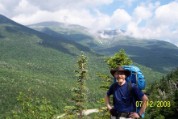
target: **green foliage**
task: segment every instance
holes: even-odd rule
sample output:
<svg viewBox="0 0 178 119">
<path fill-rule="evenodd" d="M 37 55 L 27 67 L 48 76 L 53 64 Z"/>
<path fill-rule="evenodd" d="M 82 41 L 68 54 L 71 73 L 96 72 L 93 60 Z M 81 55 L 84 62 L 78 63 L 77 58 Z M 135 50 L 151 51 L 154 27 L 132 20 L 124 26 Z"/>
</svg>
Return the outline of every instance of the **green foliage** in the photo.
<svg viewBox="0 0 178 119">
<path fill-rule="evenodd" d="M 124 50 L 125 49 L 121 49 L 119 52 L 114 54 L 114 56 L 113 56 L 108 59 L 107 58 L 107 63 L 110 68 L 116 68 L 117 66 L 128 65 L 134 63 L 132 61 L 127 55 Z"/>
<path fill-rule="evenodd" d="M 147 117 L 149 117 L 149 119 L 162 118 L 162 119 L 166 118 L 171 118 L 173 119 L 178 116 L 177 112 L 178 106 L 177 91 L 178 93 L 178 69 L 176 69 L 168 74 L 159 81 L 155 81 L 153 86 L 152 84 L 148 89 L 147 92 L 150 92 L 149 99 L 151 101 L 155 101 L 155 102 L 159 101 L 163 101 L 170 102 L 170 107 L 157 107 L 157 105 L 154 107 L 149 107 L 149 105 L 146 113 L 147 113 Z"/>
<path fill-rule="evenodd" d="M 43 97 L 44 98 L 38 99 L 40 98 L 33 98 L 29 95 L 23 94 L 25 93 L 20 92 L 18 98 L 17 96 L 17 100 L 19 104 L 19 105 L 14 108 L 6 118 L 9 119 L 13 118 L 14 119 L 20 119 L 18 118 L 25 119 L 47 119 L 51 118 L 57 113 L 57 109 L 52 106 L 50 102 L 51 101 L 49 101 Z M 29 94 L 31 94 L 31 91 L 29 91 Z"/>
</svg>

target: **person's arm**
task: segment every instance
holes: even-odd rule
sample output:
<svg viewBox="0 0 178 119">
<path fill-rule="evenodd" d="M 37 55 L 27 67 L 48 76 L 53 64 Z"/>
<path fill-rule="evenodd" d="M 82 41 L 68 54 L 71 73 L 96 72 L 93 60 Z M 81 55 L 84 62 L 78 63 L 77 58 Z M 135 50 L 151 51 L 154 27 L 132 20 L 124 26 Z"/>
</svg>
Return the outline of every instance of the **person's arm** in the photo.
<svg viewBox="0 0 178 119">
<path fill-rule="evenodd" d="M 140 111 L 138 112 L 140 116 L 141 115 L 144 113 L 147 106 L 148 99 L 146 95 L 144 94 L 142 98 L 142 103 Z"/>
<path fill-rule="evenodd" d="M 147 103 L 148 99 L 146 95 L 144 94 L 142 97 L 142 103 L 140 111 L 138 113 L 134 112 L 130 114 L 130 117 L 133 118 L 141 118 L 141 115 L 144 113 L 147 106 Z"/>
<path fill-rule="evenodd" d="M 133 92 L 136 97 L 140 100 L 142 101 L 141 107 L 139 112 L 135 112 L 131 113 L 130 117 L 131 116 L 133 118 L 141 118 L 141 115 L 144 113 L 147 106 L 147 103 L 148 99 L 146 95 L 139 89 L 137 88 L 139 87 L 135 86 L 133 88 Z"/>
<path fill-rule="evenodd" d="M 107 94 L 105 97 L 105 103 L 107 107 L 108 110 L 111 110 L 112 108 L 112 106 L 110 104 L 110 98 Z"/>
<path fill-rule="evenodd" d="M 108 110 L 111 110 L 112 108 L 112 106 L 110 104 L 110 95 L 113 95 L 113 88 L 114 84 L 112 84 L 109 88 L 109 89 L 106 94 L 105 99 L 105 103 L 107 107 Z"/>
</svg>

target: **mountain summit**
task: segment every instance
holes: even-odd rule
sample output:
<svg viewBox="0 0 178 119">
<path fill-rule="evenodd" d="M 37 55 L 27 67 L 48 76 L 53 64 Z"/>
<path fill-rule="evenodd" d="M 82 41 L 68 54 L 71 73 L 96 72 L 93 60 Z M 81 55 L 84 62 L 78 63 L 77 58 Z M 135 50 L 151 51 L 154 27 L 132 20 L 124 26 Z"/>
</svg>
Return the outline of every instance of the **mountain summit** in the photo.
<svg viewBox="0 0 178 119">
<path fill-rule="evenodd" d="M 14 25 L 18 25 L 22 26 L 24 25 L 19 24 L 12 20 L 3 15 L 0 14 L 0 24 L 6 24 L 11 25 L 9 24 Z"/>
<path fill-rule="evenodd" d="M 126 35 L 124 30 L 118 29 L 114 29 L 116 30 L 101 30 L 97 32 L 99 34 L 100 38 L 108 38 L 106 39 L 110 38 L 113 38 L 118 36 L 119 35 Z"/>
</svg>

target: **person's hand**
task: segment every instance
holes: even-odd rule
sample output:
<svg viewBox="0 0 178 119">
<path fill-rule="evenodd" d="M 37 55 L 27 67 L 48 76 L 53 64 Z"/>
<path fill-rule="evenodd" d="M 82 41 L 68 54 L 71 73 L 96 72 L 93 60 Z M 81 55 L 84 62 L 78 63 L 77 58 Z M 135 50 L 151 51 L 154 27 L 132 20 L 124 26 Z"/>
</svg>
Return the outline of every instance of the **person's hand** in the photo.
<svg viewBox="0 0 178 119">
<path fill-rule="evenodd" d="M 108 104 L 107 107 L 108 110 L 110 111 L 112 108 L 112 106 Z"/>
<path fill-rule="evenodd" d="M 142 118 L 137 114 L 139 113 L 134 112 L 130 112 L 132 113 L 128 116 L 131 118 Z"/>
<path fill-rule="evenodd" d="M 117 111 L 113 108 L 109 110 L 111 115 L 113 116 L 117 116 Z"/>
</svg>

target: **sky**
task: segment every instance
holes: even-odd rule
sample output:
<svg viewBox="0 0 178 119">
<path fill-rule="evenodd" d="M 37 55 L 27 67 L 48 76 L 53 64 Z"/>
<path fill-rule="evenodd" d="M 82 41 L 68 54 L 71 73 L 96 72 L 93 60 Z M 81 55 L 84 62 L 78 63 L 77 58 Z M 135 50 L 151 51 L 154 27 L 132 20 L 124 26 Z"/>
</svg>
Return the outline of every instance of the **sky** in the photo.
<svg viewBox="0 0 178 119">
<path fill-rule="evenodd" d="M 106 29 L 120 29 L 124 30 L 129 33 L 132 37 L 143 39 L 155 39 L 167 41 L 172 43 L 178 46 L 178 0 L 0 0 L 0 14 L 1 14 L 21 24 L 26 25 L 47 21 L 54 21 L 61 22 L 69 24 L 77 24 L 88 28 L 94 31 Z"/>
</svg>

